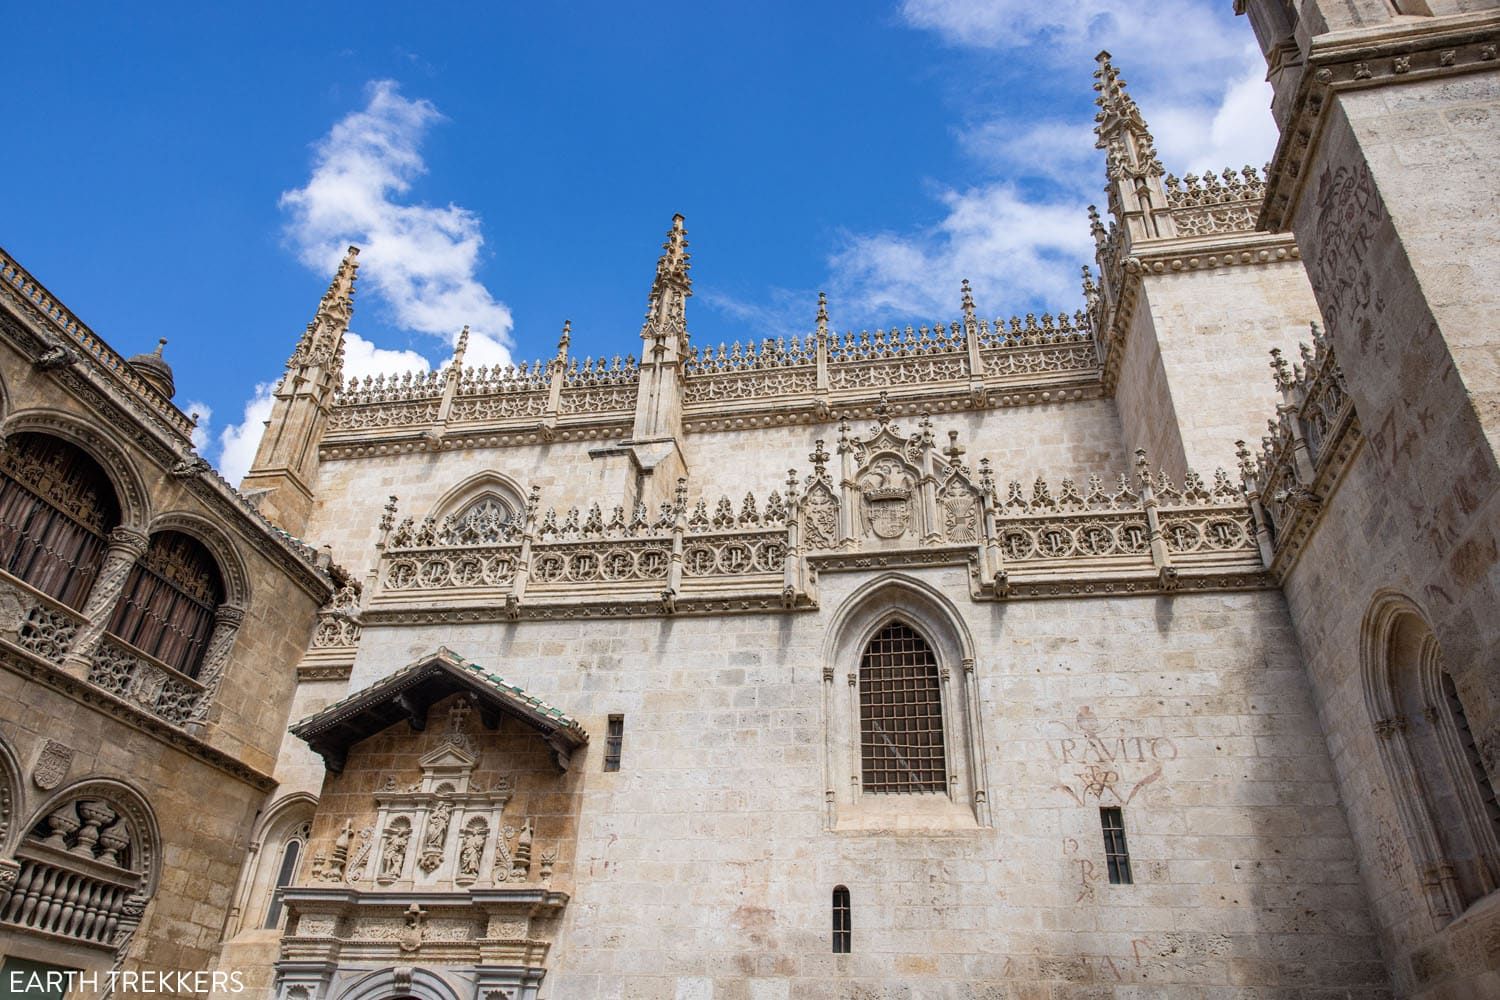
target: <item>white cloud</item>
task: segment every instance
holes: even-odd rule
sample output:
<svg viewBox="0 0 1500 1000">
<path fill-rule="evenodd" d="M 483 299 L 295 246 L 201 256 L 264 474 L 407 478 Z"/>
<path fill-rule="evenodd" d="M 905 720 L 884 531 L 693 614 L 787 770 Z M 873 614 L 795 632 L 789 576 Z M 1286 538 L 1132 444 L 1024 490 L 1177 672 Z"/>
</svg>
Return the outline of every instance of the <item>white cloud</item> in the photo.
<svg viewBox="0 0 1500 1000">
<path fill-rule="evenodd" d="M 196 451 L 202 453 L 212 439 L 210 430 L 213 411 L 207 404 L 196 400 L 191 400 L 179 404 L 179 408 L 185 413 L 196 416 L 197 420 L 191 436 L 192 445 Z"/>
<path fill-rule="evenodd" d="M 934 226 L 913 233 L 852 234 L 830 261 L 834 286 L 849 296 L 857 309 L 956 316 L 958 279 L 970 276 L 980 303 L 1000 312 L 1040 301 L 1055 309 L 1079 306 L 1078 267 L 1093 256 L 1085 204 L 1102 201 L 1103 155 L 1094 149 L 1092 120 L 1000 118 L 969 125 L 956 133 L 960 147 L 994 179 L 961 192 L 946 185 L 939 196 L 946 213 Z M 1264 79 L 1264 64 L 1243 23 L 1236 25 L 1220 0 L 1074 0 L 1044 5 L 1027 0 L 902 0 L 901 13 L 910 26 L 933 31 L 952 46 L 1013 52 L 1037 80 L 1070 67 L 1082 82 L 1100 48 L 1110 50 L 1152 129 L 1165 167 L 1178 175 L 1266 162 L 1274 148 L 1277 133 L 1269 114 L 1270 90 Z"/>
<path fill-rule="evenodd" d="M 290 217 L 287 232 L 302 262 L 324 276 L 333 272 L 348 244 L 361 245 L 361 293 L 373 290 L 390 309 L 392 321 L 401 328 L 441 337 L 451 346 L 464 324 L 471 326 L 470 348 L 477 364 L 508 360 L 512 314 L 476 278 L 483 241 L 480 217 L 459 205 L 406 204 L 402 197 L 427 169 L 419 147 L 428 128 L 443 118 L 431 102 L 402 98 L 397 83 L 386 80 L 369 84 L 367 107 L 343 117 L 315 147 L 314 168 L 306 186 L 283 193 L 280 204 Z"/>
<path fill-rule="evenodd" d="M 270 417 L 273 401 L 272 393 L 275 383 L 259 383 L 255 388 L 253 397 L 245 404 L 242 421 L 224 428 L 219 435 L 220 452 L 217 463 L 218 470 L 230 483 L 238 484 L 248 471 L 252 463 L 261 438 L 265 423 Z"/>
<path fill-rule="evenodd" d="M 833 303 L 862 315 L 889 313 L 950 321 L 959 314 L 961 279 L 970 278 L 980 313 L 998 313 L 1028 299 L 1056 303 L 1060 309 L 1078 301 L 1077 268 L 1092 252 L 1085 206 L 1080 202 L 1061 201 L 1040 203 L 1026 200 L 1014 186 L 1001 182 L 960 192 L 949 190 L 939 196 L 947 211 L 942 221 L 928 230 L 912 234 L 851 235 L 829 262 L 835 279 Z"/>
<path fill-rule="evenodd" d="M 1116 55 L 1128 55 L 1130 64 L 1197 74 L 1238 51 L 1241 37 L 1225 32 L 1227 4 L 1212 0 L 1069 0 L 1042 4 L 1031 0 L 903 0 L 901 14 L 911 26 L 934 31 L 951 45 L 990 49 L 1025 49 L 1030 55 L 1045 55 L 1050 61 L 1068 63 L 1091 57 L 1102 48 L 1111 48 Z"/>
<path fill-rule="evenodd" d="M 345 350 L 343 366 L 344 380 L 388 373 L 398 373 L 408 371 L 429 371 L 431 366 L 424 356 L 414 351 L 385 349 L 377 347 L 370 341 L 351 331 L 345 334 Z"/>
</svg>

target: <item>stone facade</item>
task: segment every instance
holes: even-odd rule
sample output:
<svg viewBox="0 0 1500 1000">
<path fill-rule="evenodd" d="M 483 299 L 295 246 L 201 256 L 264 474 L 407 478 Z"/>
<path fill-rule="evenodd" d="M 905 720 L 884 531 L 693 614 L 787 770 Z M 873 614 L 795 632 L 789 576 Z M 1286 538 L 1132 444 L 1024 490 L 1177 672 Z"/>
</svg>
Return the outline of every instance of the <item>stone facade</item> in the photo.
<svg viewBox="0 0 1500 1000">
<path fill-rule="evenodd" d="M 17 712 L 0 741 L 0 875 L 88 851 L 89 874 L 135 893 L 106 947 L 60 941 L 0 912 L 14 955 L 71 967 L 214 967 L 275 1000 L 894 997 L 1461 998 L 1500 995 L 1500 805 L 1496 804 L 1497 509 L 1488 272 L 1497 246 L 1474 212 L 1493 202 L 1496 4 L 1474 0 L 1240 0 L 1267 55 L 1283 139 L 1271 167 L 1176 178 L 1159 161 L 1148 126 L 1106 52 L 1095 76 L 1109 191 L 1078 311 L 989 319 L 964 284 L 952 318 L 917 328 L 838 333 L 820 296 L 807 336 L 708 347 L 689 339 L 690 260 L 681 216 L 668 229 L 635 356 L 578 360 L 566 325 L 553 357 L 495 370 L 454 361 L 437 372 L 343 381 L 342 344 L 354 307 L 358 251 L 351 249 L 290 360 L 243 498 L 195 463 L 155 361 L 120 362 L 12 262 L 6 263 L 5 434 L 56 428 L 116 472 L 124 528 L 197 528 L 223 568 L 226 602 L 254 624 L 207 646 L 226 666 L 183 679 L 136 649 L 123 679 L 98 599 L 72 610 L 3 572 L 2 675 Z M 133 535 L 119 535 L 94 590 L 128 569 Z M 99 432 L 102 423 L 143 428 L 131 441 Z"/>
</svg>

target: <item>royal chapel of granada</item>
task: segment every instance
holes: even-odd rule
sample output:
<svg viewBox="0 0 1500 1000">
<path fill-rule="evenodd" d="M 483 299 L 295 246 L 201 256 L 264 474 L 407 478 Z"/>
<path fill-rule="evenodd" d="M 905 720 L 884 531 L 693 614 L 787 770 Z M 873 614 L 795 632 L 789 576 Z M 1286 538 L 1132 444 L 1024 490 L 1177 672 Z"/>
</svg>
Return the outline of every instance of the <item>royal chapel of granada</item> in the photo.
<svg viewBox="0 0 1500 1000">
<path fill-rule="evenodd" d="M 1078 301 L 1015 318 L 955 287 L 951 314 L 925 326 L 842 332 L 837 301 L 808 302 L 806 335 L 719 346 L 693 340 L 688 229 L 672 217 L 649 288 L 645 323 L 612 360 L 578 359 L 565 324 L 553 356 L 508 368 L 449 363 L 431 374 L 343 377 L 360 251 L 351 247 L 288 360 L 252 471 L 232 486 L 195 453 L 162 350 L 126 358 L 0 250 L 0 994 L 103 998 L 109 973 L 217 972 L 215 996 L 283 1000 L 1326 1000 L 1500 997 L 1500 384 L 1499 315 L 1500 0 L 1233 0 L 1265 53 L 1281 139 L 1270 166 L 1175 177 L 1108 52 L 1095 73 L 1105 190 Z M 205 996 L 175 981 L 156 995 Z"/>
</svg>

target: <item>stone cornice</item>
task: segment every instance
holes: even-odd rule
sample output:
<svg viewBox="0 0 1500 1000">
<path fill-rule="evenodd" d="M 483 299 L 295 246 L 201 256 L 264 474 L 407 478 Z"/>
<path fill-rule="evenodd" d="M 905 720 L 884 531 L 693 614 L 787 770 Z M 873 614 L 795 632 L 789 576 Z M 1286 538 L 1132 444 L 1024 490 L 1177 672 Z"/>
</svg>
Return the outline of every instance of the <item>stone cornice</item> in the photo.
<svg viewBox="0 0 1500 1000">
<path fill-rule="evenodd" d="M 35 681 L 96 712 L 147 735 L 164 745 L 185 754 L 242 783 L 265 793 L 276 787 L 277 782 L 272 776 L 247 765 L 230 755 L 81 679 L 7 640 L 0 638 L 0 666 L 19 676 Z"/>
<path fill-rule="evenodd" d="M 1115 307 L 1107 317 L 1102 329 L 1103 383 L 1111 394 L 1117 383 L 1127 337 L 1137 307 L 1143 279 L 1147 276 L 1166 275 L 1231 267 L 1262 266 L 1300 259 L 1300 253 L 1291 232 L 1258 231 L 1199 238 L 1143 241 L 1131 247 L 1131 252 L 1122 262 L 1122 284 Z"/>
<path fill-rule="evenodd" d="M 1331 107 L 1330 95 L 1471 73 L 1500 71 L 1500 13 L 1494 10 L 1447 17 L 1408 19 L 1371 29 L 1333 33 L 1313 38 L 1291 111 L 1273 159 L 1258 225 L 1265 230 L 1286 229 L 1307 181 L 1307 168 L 1316 155 Z"/>
</svg>

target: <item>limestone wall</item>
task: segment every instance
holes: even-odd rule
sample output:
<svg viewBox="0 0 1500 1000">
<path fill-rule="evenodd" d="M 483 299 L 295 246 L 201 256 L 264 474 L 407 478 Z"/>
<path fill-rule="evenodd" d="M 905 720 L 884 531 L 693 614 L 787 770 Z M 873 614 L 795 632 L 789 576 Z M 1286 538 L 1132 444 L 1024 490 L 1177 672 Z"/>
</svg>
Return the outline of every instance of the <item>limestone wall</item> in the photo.
<svg viewBox="0 0 1500 1000">
<path fill-rule="evenodd" d="M 350 685 L 361 687 L 442 644 L 582 719 L 595 739 L 574 757 L 582 800 L 574 897 L 566 909 L 544 997 L 835 997 L 856 985 L 871 997 L 903 995 L 917 983 L 959 996 L 973 984 L 1055 990 L 1051 995 L 1248 996 L 1253 988 L 1363 988 L 1362 996 L 1387 995 L 1349 836 L 1285 608 L 1274 592 L 971 605 L 960 570 L 922 570 L 903 575 L 951 599 L 976 656 L 983 752 L 979 780 L 988 793 L 994 828 L 982 830 L 969 812 L 909 798 L 882 822 L 827 830 L 825 744 L 848 717 L 824 718 L 824 668 L 837 615 L 868 574 L 824 574 L 819 612 L 765 616 L 366 628 Z M 1122 805 L 1137 878 L 1132 887 L 1107 884 L 1099 812 L 1100 804 Z M 830 953 L 830 892 L 842 883 L 853 898 L 853 954 Z M 623 768 L 601 772 L 605 718 L 625 715 Z M 836 685 L 858 664 L 832 662 Z"/>
<path fill-rule="evenodd" d="M 1301 262 L 1290 260 L 1259 265 L 1190 270 L 1145 278 L 1132 337 L 1154 335 L 1161 368 L 1153 377 L 1150 346 L 1127 345 L 1127 367 L 1132 353 L 1138 351 L 1137 371 L 1144 369 L 1149 387 L 1138 391 L 1126 386 L 1126 377 L 1140 378 L 1141 374 L 1121 372 L 1120 396 L 1133 392 L 1139 397 L 1128 436 L 1151 453 L 1153 439 L 1163 438 L 1165 468 L 1174 475 L 1181 472 L 1167 456 L 1178 437 L 1186 466 L 1206 473 L 1217 467 L 1234 468 L 1234 441 L 1258 439 L 1279 398 L 1269 370 L 1269 349 L 1279 348 L 1295 360 L 1295 343 L 1308 337 L 1308 325 L 1319 317 Z M 1170 397 L 1163 401 L 1157 378 L 1163 380 Z"/>
</svg>

